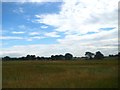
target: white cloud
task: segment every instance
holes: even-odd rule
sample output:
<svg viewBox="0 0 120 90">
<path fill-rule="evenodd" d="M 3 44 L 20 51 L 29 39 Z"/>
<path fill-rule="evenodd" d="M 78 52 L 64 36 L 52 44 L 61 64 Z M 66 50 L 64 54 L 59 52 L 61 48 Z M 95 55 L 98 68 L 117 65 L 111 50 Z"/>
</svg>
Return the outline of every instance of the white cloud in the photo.
<svg viewBox="0 0 120 90">
<path fill-rule="evenodd" d="M 35 36 L 30 38 L 35 39 L 42 39 L 46 37 Z"/>
<path fill-rule="evenodd" d="M 13 39 L 14 40 L 15 39 L 19 40 L 24 38 L 21 37 L 13 36 L 0 36 L 0 39 L 4 40 L 8 40 Z"/>
<path fill-rule="evenodd" d="M 29 35 L 39 35 L 41 33 L 37 32 L 30 32 Z"/>
<path fill-rule="evenodd" d="M 12 36 L 0 36 L 0 40 L 20 40 L 33 41 L 35 39 L 42 39 L 46 37 L 38 36 L 34 36 L 27 38 L 29 37 L 24 37 Z"/>
<path fill-rule="evenodd" d="M 40 3 L 47 2 L 59 2 L 63 0 L 2 0 L 2 2 L 19 2 L 23 3 L 28 2 L 42 2 Z"/>
<path fill-rule="evenodd" d="M 24 34 L 26 32 L 19 31 L 21 32 L 14 31 L 11 33 L 16 34 Z"/>
<path fill-rule="evenodd" d="M 36 22 L 41 23 L 52 26 L 56 28 L 55 31 L 60 32 L 64 32 L 62 33 L 66 34 L 65 38 L 59 39 L 58 40 L 59 43 L 63 45 L 69 46 L 73 46 L 71 48 L 72 50 L 70 51 L 75 52 L 76 50 L 76 55 L 83 55 L 81 53 L 85 51 L 88 50 L 95 52 L 95 50 L 101 50 L 109 54 L 113 52 L 114 53 L 118 51 L 117 48 L 118 47 L 113 45 L 116 44 L 117 46 L 118 38 L 117 36 L 118 32 L 118 10 L 118 1 L 120 0 L 63 0 L 64 2 L 64 3 L 61 7 L 61 11 L 57 14 L 50 14 L 36 15 Z M 108 27 L 115 27 L 115 29 L 108 31 L 100 30 L 100 28 L 105 28 Z M 90 32 L 97 32 L 93 34 L 86 34 Z M 81 54 L 78 54 L 78 50 L 80 53 Z M 70 48 L 67 49 L 70 50 Z M 80 50 L 77 49 L 79 48 Z"/>
<path fill-rule="evenodd" d="M 61 6 L 61 10 L 59 14 L 36 15 L 36 18 L 39 18 L 36 20 L 38 23 L 42 23 L 53 26 L 56 28 L 56 31 L 63 32 L 69 32 L 73 33 L 74 32 L 78 33 L 83 34 L 90 32 L 98 32 L 100 27 L 101 28 L 112 26 L 111 25 L 116 27 L 117 21 L 117 10 L 118 0 L 109 0 L 111 1 L 105 0 L 99 0 L 101 1 L 95 0 L 90 1 L 88 0 L 73 0 L 75 1 L 64 0 L 64 4 Z"/>
<path fill-rule="evenodd" d="M 32 38 L 28 38 L 25 40 L 29 41 L 33 41 L 33 39 Z"/>
<path fill-rule="evenodd" d="M 82 44 L 78 43 L 80 44 L 74 43 L 76 44 L 68 44 L 70 45 L 62 44 L 52 44 L 50 45 L 44 44 L 28 45 L 15 46 L 8 48 L 3 48 L 3 55 L 7 55 L 18 56 L 26 56 L 28 54 L 32 54 L 42 56 L 49 56 L 57 54 L 61 54 L 65 55 L 63 54 L 70 52 L 68 53 L 72 53 L 75 56 L 84 56 L 84 55 L 86 51 L 90 51 L 94 53 L 99 50 L 103 53 L 105 54 L 103 55 L 116 54 L 118 49 L 117 46 L 103 46 L 105 45 L 99 46 L 94 46 L 92 43 L 88 44 Z M 104 42 L 100 42 L 100 43 L 104 43 L 107 41 L 102 41 Z M 116 40 L 112 40 L 115 41 L 116 43 Z M 111 39 L 110 41 L 112 41 Z"/>
<path fill-rule="evenodd" d="M 63 53 L 67 50 L 66 46 L 62 45 L 54 44 L 50 45 L 42 44 L 39 44 L 35 45 L 29 45 L 23 46 L 25 45 L 21 46 L 15 46 L 8 48 L 3 48 L 2 52 L 3 50 L 2 54 L 3 52 L 3 55 L 10 55 L 15 56 L 19 55 L 20 56 L 24 56 L 28 54 L 33 54 L 41 56 L 49 56 L 53 54 L 61 54 L 59 53 L 63 54 L 65 54 Z"/>
<path fill-rule="evenodd" d="M 22 30 L 24 30 L 28 28 L 24 25 L 19 25 L 18 28 Z"/>
<path fill-rule="evenodd" d="M 72 36 L 68 35 L 70 36 L 67 35 L 64 39 L 59 39 L 58 41 L 60 42 L 57 44 L 51 44 L 49 45 L 45 44 L 41 44 L 25 45 L 13 46 L 9 48 L 3 48 L 2 50 L 3 55 L 18 56 L 26 56 L 28 54 L 33 54 L 41 56 L 49 56 L 57 54 L 63 54 L 63 55 L 68 52 L 73 54 L 75 56 L 84 56 L 84 55 L 86 51 L 90 51 L 94 53 L 99 50 L 105 55 L 113 54 L 117 54 L 118 50 L 118 40 L 117 35 L 118 31 L 119 30 L 115 29 L 108 32 L 109 31 L 103 31 L 99 33 L 89 35 L 89 34 L 84 36 L 70 35 Z M 33 39 L 40 39 L 40 37 L 30 37 L 32 38 L 28 38 L 32 40 Z"/>
<path fill-rule="evenodd" d="M 42 39 L 46 37 L 40 36 L 33 36 L 25 39 L 28 41 L 31 41 L 39 39 Z"/>
<path fill-rule="evenodd" d="M 41 28 L 48 28 L 48 26 L 41 26 Z"/>
<path fill-rule="evenodd" d="M 12 11 L 15 13 L 20 14 L 25 12 L 22 7 L 20 7 L 14 10 Z"/>
<path fill-rule="evenodd" d="M 38 15 L 35 15 L 36 18 L 40 18 L 42 16 Z"/>
<path fill-rule="evenodd" d="M 84 46 L 89 47 L 90 46 L 95 47 L 97 50 L 97 48 L 101 48 L 107 46 L 113 47 L 111 46 L 116 44 L 117 46 L 118 44 L 118 30 L 116 29 L 108 31 L 103 31 L 99 33 L 89 34 L 87 34 L 82 36 L 78 35 L 66 35 L 64 39 L 58 39 L 58 41 L 61 45 L 62 44 L 69 46 L 74 45 L 78 45 L 75 47 Z M 117 47 L 116 45 L 115 47 Z"/>
<path fill-rule="evenodd" d="M 56 33 L 58 32 L 48 32 L 50 33 L 45 33 L 45 36 L 50 37 L 59 37 L 61 36 Z"/>
</svg>

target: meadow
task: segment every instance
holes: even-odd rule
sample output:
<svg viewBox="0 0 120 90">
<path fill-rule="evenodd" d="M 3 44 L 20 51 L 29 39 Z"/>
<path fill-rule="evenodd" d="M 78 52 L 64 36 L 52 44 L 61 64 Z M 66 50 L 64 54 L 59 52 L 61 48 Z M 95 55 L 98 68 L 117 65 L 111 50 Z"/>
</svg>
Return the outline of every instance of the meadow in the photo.
<svg viewBox="0 0 120 90">
<path fill-rule="evenodd" d="M 54 61 L 3 61 L 2 64 L 2 84 L 3 88 L 117 88 L 118 86 L 118 62 L 117 58 L 106 58 L 103 60 L 68 60 L 64 61 L 60 60 Z"/>
</svg>

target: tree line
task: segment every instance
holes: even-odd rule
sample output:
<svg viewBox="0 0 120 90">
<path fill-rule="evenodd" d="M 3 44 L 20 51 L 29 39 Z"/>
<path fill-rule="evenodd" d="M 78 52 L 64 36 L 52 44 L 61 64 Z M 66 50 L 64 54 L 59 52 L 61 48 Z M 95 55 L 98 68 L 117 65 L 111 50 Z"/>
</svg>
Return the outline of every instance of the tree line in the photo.
<svg viewBox="0 0 120 90">
<path fill-rule="evenodd" d="M 73 55 L 69 53 L 64 54 L 66 55 L 51 55 L 51 57 L 43 57 L 32 55 L 28 55 L 25 57 L 17 57 L 19 58 L 15 57 L 12 57 L 6 56 L 1 59 L 4 60 L 72 60 L 73 59 Z"/>
<path fill-rule="evenodd" d="M 5 60 L 72 60 L 81 59 L 78 57 L 72 57 L 74 56 L 70 53 L 67 53 L 64 55 L 59 54 L 61 55 L 51 55 L 51 57 L 43 57 L 32 55 L 27 55 L 24 57 L 12 57 L 6 56 L 2 58 L 3 62 Z M 84 58 L 87 60 L 96 59 L 103 59 L 105 57 L 104 54 L 103 54 L 99 51 L 95 52 L 97 53 L 87 52 L 85 52 L 85 57 L 81 57 Z M 109 57 L 120 57 L 120 51 L 118 54 L 114 55 L 109 55 Z"/>
</svg>

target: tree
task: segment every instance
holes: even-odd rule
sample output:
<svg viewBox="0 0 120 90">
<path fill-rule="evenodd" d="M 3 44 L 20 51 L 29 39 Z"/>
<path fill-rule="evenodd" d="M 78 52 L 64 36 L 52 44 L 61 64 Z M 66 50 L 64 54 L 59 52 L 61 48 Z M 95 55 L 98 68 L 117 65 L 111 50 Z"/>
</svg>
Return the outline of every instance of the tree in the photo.
<svg viewBox="0 0 120 90">
<path fill-rule="evenodd" d="M 96 53 L 95 58 L 98 59 L 103 59 L 104 57 L 104 55 L 99 51 L 97 52 Z"/>
<path fill-rule="evenodd" d="M 26 59 L 26 60 L 30 60 L 31 59 L 29 54 L 28 56 L 27 54 Z"/>
<path fill-rule="evenodd" d="M 69 53 L 66 53 L 65 56 L 65 60 L 71 60 L 73 57 L 73 55 Z"/>
<path fill-rule="evenodd" d="M 86 52 L 85 55 L 87 58 L 88 59 L 93 59 L 94 57 L 94 53 L 88 52 Z"/>
<path fill-rule="evenodd" d="M 34 55 L 27 55 L 26 58 L 28 60 L 35 60 L 36 58 L 36 56 Z"/>
<path fill-rule="evenodd" d="M 36 60 L 36 56 L 35 55 L 31 55 L 31 60 Z"/>
<path fill-rule="evenodd" d="M 26 57 L 20 57 L 18 58 L 16 59 L 18 60 L 26 60 Z"/>
<path fill-rule="evenodd" d="M 41 57 L 37 56 L 36 58 L 37 60 L 41 60 Z"/>
<path fill-rule="evenodd" d="M 60 60 L 64 60 L 64 56 L 63 55 L 59 55 L 59 58 Z"/>
<path fill-rule="evenodd" d="M 118 52 L 118 57 L 120 57 L 120 52 Z"/>
<path fill-rule="evenodd" d="M 51 55 L 51 59 L 54 60 L 55 60 L 55 56 L 53 55 Z"/>
<path fill-rule="evenodd" d="M 9 56 L 5 56 L 2 60 L 10 60 L 11 58 Z"/>
<path fill-rule="evenodd" d="M 62 55 L 57 55 L 53 56 L 55 55 L 51 55 L 51 59 L 54 60 L 64 60 L 64 56 Z"/>
</svg>

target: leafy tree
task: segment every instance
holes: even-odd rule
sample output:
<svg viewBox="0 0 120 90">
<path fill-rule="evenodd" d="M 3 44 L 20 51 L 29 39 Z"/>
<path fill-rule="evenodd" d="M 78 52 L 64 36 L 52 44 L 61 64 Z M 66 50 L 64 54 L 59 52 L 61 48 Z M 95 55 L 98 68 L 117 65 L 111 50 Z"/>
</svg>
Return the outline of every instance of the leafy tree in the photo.
<svg viewBox="0 0 120 90">
<path fill-rule="evenodd" d="M 55 55 L 51 55 L 51 59 L 54 60 L 64 60 L 64 56 L 62 55 L 57 55 L 53 56 Z"/>
<path fill-rule="evenodd" d="M 16 60 L 26 60 L 26 57 L 20 57 Z"/>
<path fill-rule="evenodd" d="M 55 60 L 55 56 L 53 55 L 51 55 L 51 59 L 54 60 Z"/>
<path fill-rule="evenodd" d="M 59 55 L 59 58 L 60 60 L 64 60 L 65 57 L 63 55 Z"/>
<path fill-rule="evenodd" d="M 41 60 L 45 60 L 45 57 L 43 56 L 42 55 Z"/>
<path fill-rule="evenodd" d="M 120 57 L 120 52 L 118 52 L 118 57 Z"/>
<path fill-rule="evenodd" d="M 26 60 L 30 60 L 31 59 L 30 55 L 27 55 L 26 58 Z"/>
<path fill-rule="evenodd" d="M 103 59 L 104 57 L 104 55 L 99 51 L 97 52 L 96 53 L 95 58 L 98 59 Z"/>
<path fill-rule="evenodd" d="M 73 57 L 73 55 L 69 53 L 66 53 L 65 56 L 65 60 L 71 60 Z"/>
<path fill-rule="evenodd" d="M 26 58 L 26 60 L 35 60 L 36 58 L 36 56 L 34 55 L 27 55 Z"/>
<path fill-rule="evenodd" d="M 2 60 L 10 60 L 11 58 L 9 56 L 5 56 Z"/>
<path fill-rule="evenodd" d="M 94 53 L 88 52 L 86 52 L 85 55 L 87 58 L 88 59 L 93 59 L 94 57 Z"/>
<path fill-rule="evenodd" d="M 36 58 L 37 60 L 41 60 L 41 57 L 37 56 Z"/>
<path fill-rule="evenodd" d="M 31 60 L 35 60 L 36 58 L 36 56 L 35 55 L 31 55 Z"/>
</svg>

